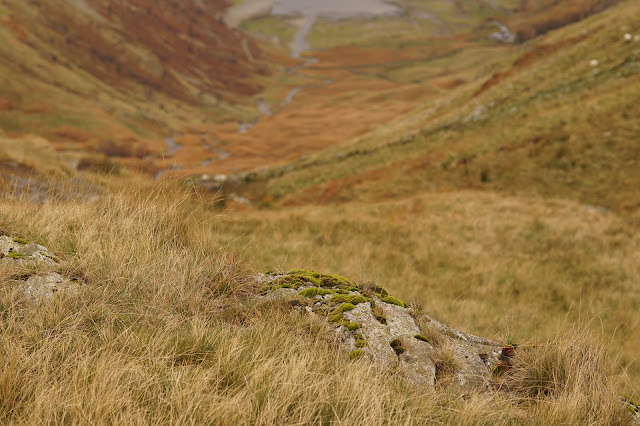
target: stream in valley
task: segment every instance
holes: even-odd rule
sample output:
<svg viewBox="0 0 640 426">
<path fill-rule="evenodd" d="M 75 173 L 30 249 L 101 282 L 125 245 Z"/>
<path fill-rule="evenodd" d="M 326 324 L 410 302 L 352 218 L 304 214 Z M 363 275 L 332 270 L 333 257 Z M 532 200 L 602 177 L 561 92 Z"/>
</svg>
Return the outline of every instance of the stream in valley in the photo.
<svg viewBox="0 0 640 426">
<path fill-rule="evenodd" d="M 298 28 L 290 44 L 290 53 L 292 58 L 298 59 L 302 58 L 303 53 L 311 49 L 308 41 L 308 37 L 319 18 L 339 19 L 350 18 L 398 15 L 402 12 L 401 8 L 381 0 L 246 0 L 229 10 L 225 19 L 228 25 L 235 26 L 246 19 L 267 15 L 282 17 L 287 19 Z M 251 121 L 238 124 L 237 133 L 243 134 L 251 130 L 258 122 L 260 118 L 273 115 L 281 108 L 291 103 L 298 94 L 305 89 L 327 86 L 334 82 L 330 79 L 319 79 L 300 73 L 302 69 L 312 66 L 319 61 L 315 58 L 306 58 L 304 63 L 288 70 L 288 75 L 314 80 L 308 84 L 295 87 L 289 90 L 287 94 L 279 105 L 272 106 L 262 100 L 258 101 L 257 108 L 260 116 Z M 169 150 L 163 154 L 171 157 L 183 147 L 175 140 L 177 136 L 164 139 Z M 217 161 L 229 158 L 229 153 L 211 146 L 206 149 L 217 155 Z M 216 159 L 208 158 L 202 162 L 202 166 L 210 165 Z M 176 170 L 180 168 L 177 164 L 173 164 L 168 170 Z M 166 170 L 161 170 L 156 176 L 158 180 Z"/>
</svg>

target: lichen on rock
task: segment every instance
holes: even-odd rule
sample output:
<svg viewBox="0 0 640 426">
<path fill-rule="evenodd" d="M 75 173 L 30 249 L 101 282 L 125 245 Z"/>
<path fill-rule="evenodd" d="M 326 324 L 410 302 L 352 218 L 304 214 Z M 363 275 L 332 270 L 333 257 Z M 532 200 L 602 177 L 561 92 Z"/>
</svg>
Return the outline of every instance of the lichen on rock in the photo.
<svg viewBox="0 0 640 426">
<path fill-rule="evenodd" d="M 423 313 L 418 313 L 408 308 L 405 303 L 375 284 L 355 284 L 343 277 L 323 274 L 313 271 L 293 270 L 286 272 L 273 272 L 255 277 L 256 282 L 261 283 L 263 297 L 283 297 L 302 298 L 308 302 L 301 303 L 309 314 L 326 318 L 335 329 L 340 345 L 350 359 L 366 358 L 390 371 L 399 372 L 410 385 L 431 390 L 439 385 L 454 386 L 463 390 L 492 390 L 492 370 L 499 362 L 502 345 L 479 337 L 469 335 L 449 328 Z M 438 383 L 436 363 L 443 361 L 437 358 L 444 351 L 434 346 L 446 344 L 447 351 L 448 380 Z M 428 324 L 428 330 L 424 329 L 424 324 Z"/>
</svg>

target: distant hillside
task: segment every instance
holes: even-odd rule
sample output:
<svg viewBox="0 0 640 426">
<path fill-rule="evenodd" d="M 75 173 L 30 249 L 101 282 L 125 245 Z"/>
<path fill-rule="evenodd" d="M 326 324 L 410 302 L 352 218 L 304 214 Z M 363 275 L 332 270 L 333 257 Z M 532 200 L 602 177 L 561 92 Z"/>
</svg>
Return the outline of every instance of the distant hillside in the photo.
<svg viewBox="0 0 640 426">
<path fill-rule="evenodd" d="M 637 142 L 640 132 L 637 118 L 640 114 L 640 86 L 636 83 L 640 73 L 640 40 L 640 28 L 634 17 L 640 15 L 640 4 L 628 0 L 602 13 L 549 33 L 495 59 L 500 60 L 471 79 L 425 103 L 415 111 L 359 139 L 350 145 L 332 149 L 267 173 L 249 175 L 248 181 L 258 180 L 251 190 L 255 198 L 276 199 L 288 204 L 325 203 L 357 199 L 376 200 L 391 196 L 404 196 L 428 190 L 485 189 L 567 198 L 620 211 L 637 212 L 640 207 L 640 147 Z M 452 58 L 447 64 L 450 69 L 456 69 Z"/>
<path fill-rule="evenodd" d="M 76 0 L 27 2 L 18 0 L 5 0 L 0 5 L 0 127 L 10 135 L 37 133 L 58 142 L 58 148 L 96 146 L 107 141 L 133 146 L 146 139 L 163 138 L 202 122 L 245 115 L 249 97 L 261 91 L 279 59 L 264 45 L 259 44 L 246 35 L 224 26 L 221 16 L 228 3 L 223 1 L 173 0 L 158 2 L 147 0 Z"/>
</svg>

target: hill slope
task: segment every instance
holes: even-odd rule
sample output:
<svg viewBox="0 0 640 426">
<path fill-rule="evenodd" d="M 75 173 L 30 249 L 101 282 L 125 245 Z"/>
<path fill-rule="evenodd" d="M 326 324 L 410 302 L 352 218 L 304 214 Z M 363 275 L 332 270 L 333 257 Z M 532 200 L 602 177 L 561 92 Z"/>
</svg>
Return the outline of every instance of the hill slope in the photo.
<svg viewBox="0 0 640 426">
<path fill-rule="evenodd" d="M 253 258 L 257 269 L 308 267 L 379 281 L 401 297 L 427 300 L 429 308 L 455 327 L 468 327 L 472 333 L 493 337 L 497 334 L 548 337 L 564 323 L 594 319 L 592 325 L 614 336 L 610 348 L 620 354 L 624 373 L 636 388 L 640 382 L 636 346 L 640 333 L 636 316 L 640 275 L 638 232 L 640 169 L 638 85 L 640 42 L 625 40 L 625 34 L 640 34 L 635 18 L 640 12 L 638 2 L 628 1 L 601 13 L 526 43 L 483 74 L 420 105 L 412 112 L 351 143 L 285 165 L 239 176 L 244 185 L 227 190 L 243 192 L 258 208 L 232 214 L 239 220 L 219 227 L 230 235 L 247 235 L 233 244 L 256 247 Z"/>
<path fill-rule="evenodd" d="M 261 91 L 283 57 L 249 37 L 225 26 L 221 19 L 222 13 L 227 6 L 226 2 L 121 0 L 117 1 L 77 0 L 29 2 L 6 0 L 0 4 L 1 38 L 0 83 L 0 126 L 8 135 L 35 133 L 53 140 L 59 149 L 93 149 L 104 143 L 114 144 L 132 152 L 158 149 L 163 139 L 207 122 L 242 118 L 255 108 L 249 102 L 250 97 Z"/>
<path fill-rule="evenodd" d="M 640 202 L 636 187 L 640 181 L 640 154 L 637 140 L 640 130 L 636 119 L 640 114 L 637 101 L 639 86 L 634 83 L 640 71 L 640 43 L 624 40 L 624 33 L 640 33 L 634 18 L 640 10 L 636 2 L 625 2 L 617 7 L 528 43 L 490 73 L 431 100 L 416 111 L 360 139 L 351 145 L 334 149 L 287 166 L 285 170 L 274 170 L 263 191 L 285 203 L 323 203 L 351 199 L 370 200 L 410 194 L 426 190 L 485 189 L 568 198 L 621 211 L 637 212 Z"/>
</svg>

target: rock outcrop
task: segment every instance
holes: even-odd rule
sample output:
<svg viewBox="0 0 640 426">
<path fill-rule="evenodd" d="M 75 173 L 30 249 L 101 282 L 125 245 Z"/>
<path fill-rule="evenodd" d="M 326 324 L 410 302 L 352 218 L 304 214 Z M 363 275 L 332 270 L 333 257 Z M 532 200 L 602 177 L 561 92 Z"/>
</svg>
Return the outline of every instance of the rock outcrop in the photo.
<svg viewBox="0 0 640 426">
<path fill-rule="evenodd" d="M 437 321 L 418 309 L 406 305 L 403 301 L 391 296 L 383 289 L 373 284 L 355 284 L 342 277 L 321 274 L 313 271 L 295 270 L 284 273 L 269 273 L 255 277 L 262 287 L 263 297 L 292 299 L 311 315 L 325 317 L 334 325 L 341 347 L 350 359 L 366 358 L 391 371 L 398 371 L 414 386 L 432 388 L 440 385 L 449 387 L 453 386 L 462 390 L 491 390 L 493 386 L 492 374 L 508 368 L 513 348 L 482 338 L 457 331 Z"/>
<path fill-rule="evenodd" d="M 59 292 L 74 292 L 83 284 L 81 280 L 67 278 L 54 270 L 64 263 L 46 248 L 37 244 L 23 239 L 0 235 L 0 265 L 17 275 L 10 282 L 14 284 L 28 296 L 36 301 L 48 298 Z"/>
</svg>

